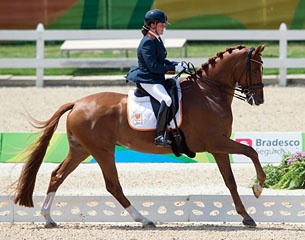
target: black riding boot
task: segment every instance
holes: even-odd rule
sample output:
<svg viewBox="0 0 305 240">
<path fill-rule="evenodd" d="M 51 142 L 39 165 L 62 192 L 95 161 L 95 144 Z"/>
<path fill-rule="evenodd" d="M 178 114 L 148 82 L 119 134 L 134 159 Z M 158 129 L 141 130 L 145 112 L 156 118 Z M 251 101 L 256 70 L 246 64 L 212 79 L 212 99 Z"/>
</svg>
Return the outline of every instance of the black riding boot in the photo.
<svg viewBox="0 0 305 240">
<path fill-rule="evenodd" d="M 167 125 L 167 121 L 168 115 L 170 109 L 166 104 L 164 101 L 162 101 L 158 112 L 157 121 L 157 136 L 155 139 L 155 143 L 157 146 L 170 147 L 171 141 L 166 139 L 165 134 L 166 129 Z"/>
</svg>

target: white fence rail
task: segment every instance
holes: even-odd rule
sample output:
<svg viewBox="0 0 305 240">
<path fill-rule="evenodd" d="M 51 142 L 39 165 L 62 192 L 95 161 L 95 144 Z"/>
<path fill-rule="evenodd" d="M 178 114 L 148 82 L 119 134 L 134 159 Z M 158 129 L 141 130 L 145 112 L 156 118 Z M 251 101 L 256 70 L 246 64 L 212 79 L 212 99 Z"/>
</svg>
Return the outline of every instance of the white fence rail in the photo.
<svg viewBox="0 0 305 240">
<path fill-rule="evenodd" d="M 145 216 L 155 222 L 239 222 L 243 219 L 236 212 L 231 196 L 227 195 L 191 195 L 189 196 L 133 196 L 129 197 L 137 209 Z M 131 222 L 133 221 L 126 211 L 124 210 L 112 196 L 57 196 L 51 213 L 57 222 Z M 304 223 L 305 215 L 305 201 L 303 196 L 277 196 L 273 195 L 263 196 L 258 199 L 251 195 L 242 195 L 241 197 L 250 215 L 258 222 Z M 43 202 L 44 196 L 34 196 L 35 208 L 26 208 L 14 205 L 10 196 L 0 196 L 0 222 L 9 222 L 13 223 L 20 222 L 44 222 L 43 218 L 40 214 L 40 210 Z"/>
<path fill-rule="evenodd" d="M 133 58 L 126 59 L 88 58 L 79 58 L 75 59 L 63 58 L 45 58 L 44 51 L 45 41 L 61 40 L 110 39 L 118 39 L 141 38 L 141 34 L 139 30 L 44 30 L 43 24 L 38 24 L 36 30 L 0 30 L 0 40 L 9 41 L 13 40 L 22 41 L 36 41 L 36 58 L 4 58 L 0 59 L 0 68 L 36 68 L 36 87 L 43 87 L 43 77 L 45 68 L 94 68 L 129 67 L 137 64 L 137 59 Z M 287 30 L 286 24 L 282 23 L 279 30 L 166 30 L 165 38 L 185 38 L 189 40 L 216 41 L 239 40 L 243 41 L 247 40 L 254 41 L 279 41 L 279 58 L 264 58 L 264 68 L 279 68 L 279 85 L 283 86 L 287 86 L 287 68 L 305 68 L 305 58 L 287 58 L 288 41 L 305 41 L 305 30 Z M 191 62 L 197 67 L 203 62 L 203 58 L 176 59 L 177 61 L 184 60 Z"/>
</svg>

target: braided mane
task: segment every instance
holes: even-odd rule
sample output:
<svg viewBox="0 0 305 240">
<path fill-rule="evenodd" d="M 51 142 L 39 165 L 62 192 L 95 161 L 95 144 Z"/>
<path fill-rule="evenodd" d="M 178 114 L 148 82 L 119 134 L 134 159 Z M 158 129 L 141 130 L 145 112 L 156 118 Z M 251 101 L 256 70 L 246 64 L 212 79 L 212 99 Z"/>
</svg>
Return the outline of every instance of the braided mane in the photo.
<svg viewBox="0 0 305 240">
<path fill-rule="evenodd" d="M 228 48 L 224 51 L 219 52 L 213 57 L 208 59 L 208 61 L 202 64 L 200 69 L 197 70 L 197 74 L 200 76 L 202 75 L 202 71 L 204 71 L 206 74 L 207 72 L 210 64 L 213 68 L 214 67 L 218 58 L 222 59 L 224 54 L 227 52 L 230 54 L 236 49 L 240 50 L 246 47 L 247 46 L 240 45 L 234 48 Z"/>
</svg>

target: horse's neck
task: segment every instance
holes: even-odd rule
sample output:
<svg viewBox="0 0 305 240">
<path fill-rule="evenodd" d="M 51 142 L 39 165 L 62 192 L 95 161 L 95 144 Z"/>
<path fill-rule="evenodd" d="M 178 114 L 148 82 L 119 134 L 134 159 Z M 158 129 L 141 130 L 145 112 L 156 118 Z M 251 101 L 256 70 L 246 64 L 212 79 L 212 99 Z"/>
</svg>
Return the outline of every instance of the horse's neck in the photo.
<svg viewBox="0 0 305 240">
<path fill-rule="evenodd" d="M 240 55 L 236 53 L 236 54 L 232 53 L 228 53 L 224 55 L 222 59 L 217 59 L 214 65 L 209 64 L 207 69 L 206 71 L 202 70 L 202 77 L 203 79 L 207 79 L 210 81 L 215 82 L 215 85 L 222 86 L 232 93 L 233 95 L 237 79 L 235 75 L 235 70 L 239 61 L 240 57 Z"/>
<path fill-rule="evenodd" d="M 243 65 L 244 67 L 245 59 L 244 54 L 245 50 L 234 49 L 232 52 L 226 52 L 220 57 L 215 60 L 215 64 L 213 66 L 209 63 L 208 74 L 210 75 L 209 77 L 214 79 L 222 84 L 227 86 L 234 87 L 236 83 L 237 80 L 238 82 L 238 76 L 234 75 L 239 73 L 244 69 L 240 69 Z"/>
<path fill-rule="evenodd" d="M 215 87 L 209 86 L 202 86 L 193 82 L 187 81 L 189 82 L 184 82 L 181 86 L 183 99 L 182 97 L 184 107 L 181 109 L 186 109 L 191 112 L 194 116 L 206 118 L 206 114 L 209 113 L 215 114 L 224 118 L 229 119 L 232 115 L 232 106 L 231 108 L 232 99 L 229 99 L 230 96 L 223 92 L 216 90 Z"/>
<path fill-rule="evenodd" d="M 203 105 L 210 104 L 208 103 L 220 105 L 219 106 L 219 107 L 224 108 L 230 108 L 232 103 L 233 98 L 232 94 L 235 92 L 231 92 L 220 85 L 213 84 L 213 82 L 200 79 L 202 80 L 197 79 L 195 82 L 189 81 L 183 81 L 181 87 L 183 96 L 189 95 L 192 99 L 196 99 L 196 101 L 203 101 Z"/>
<path fill-rule="evenodd" d="M 225 86 L 230 86 L 230 87 L 234 86 L 233 80 L 233 76 L 235 64 L 233 63 L 236 61 L 231 61 L 232 58 L 230 54 L 229 56 L 225 57 L 228 59 L 223 59 L 215 62 L 217 63 L 213 66 L 209 65 L 209 67 L 206 71 L 202 71 L 202 75 L 204 79 L 214 80 L 217 84 Z"/>
<path fill-rule="evenodd" d="M 224 72 L 218 71 L 210 71 L 206 72 L 202 72 L 202 76 L 199 78 L 198 83 L 199 88 L 201 88 L 203 94 L 207 96 L 211 99 L 216 102 L 220 102 L 225 105 L 229 107 L 232 103 L 234 91 L 235 86 L 233 82 L 232 77 L 230 74 L 224 74 Z"/>
</svg>

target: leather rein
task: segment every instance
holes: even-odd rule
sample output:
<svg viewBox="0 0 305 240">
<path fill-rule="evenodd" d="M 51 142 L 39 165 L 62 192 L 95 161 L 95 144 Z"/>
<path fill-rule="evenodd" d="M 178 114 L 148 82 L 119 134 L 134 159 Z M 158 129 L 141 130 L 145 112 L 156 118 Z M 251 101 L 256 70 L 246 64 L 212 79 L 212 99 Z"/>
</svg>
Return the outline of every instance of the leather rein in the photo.
<svg viewBox="0 0 305 240">
<path fill-rule="evenodd" d="M 228 86 L 225 86 L 221 84 L 211 80 L 205 79 L 200 76 L 196 73 L 196 70 L 193 64 L 189 62 L 189 63 L 183 62 L 189 67 L 183 71 L 179 73 L 178 73 L 176 77 L 178 77 L 183 73 L 187 73 L 194 80 L 198 80 L 205 83 L 210 86 L 215 87 L 217 87 L 223 91 L 227 94 L 237 98 L 238 99 L 249 102 L 253 97 L 255 93 L 253 91 L 254 89 L 263 88 L 265 84 L 261 83 L 254 84 L 252 83 L 251 66 L 251 62 L 254 62 L 258 64 L 263 64 L 263 62 L 258 60 L 252 59 L 252 54 L 255 49 L 256 48 L 251 47 L 248 52 L 247 57 L 247 62 L 245 70 L 247 71 L 246 78 L 246 86 L 242 87 L 243 86 L 237 86 L 233 88 Z M 234 93 L 232 94 L 224 89 L 227 88 L 234 89 Z M 245 71 L 243 71 L 240 77 L 241 78 L 244 72 Z M 240 95 L 239 93 L 235 93 L 235 91 L 240 92 Z"/>
</svg>

